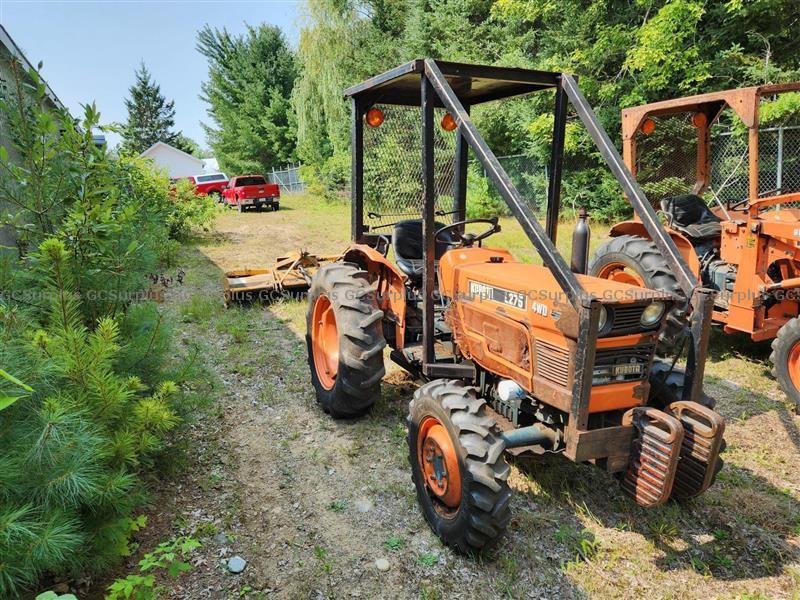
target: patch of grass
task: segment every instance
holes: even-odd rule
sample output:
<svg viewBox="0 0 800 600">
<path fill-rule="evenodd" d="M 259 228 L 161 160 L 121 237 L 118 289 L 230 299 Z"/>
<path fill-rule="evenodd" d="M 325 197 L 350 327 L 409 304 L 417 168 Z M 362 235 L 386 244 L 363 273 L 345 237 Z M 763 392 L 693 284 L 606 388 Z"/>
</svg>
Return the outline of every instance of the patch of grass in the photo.
<svg viewBox="0 0 800 600">
<path fill-rule="evenodd" d="M 342 500 L 334 500 L 329 504 L 328 509 L 334 512 L 338 513 L 344 511 L 347 505 L 346 501 Z"/>
<path fill-rule="evenodd" d="M 420 592 L 420 600 L 438 600 L 440 597 L 438 591 L 430 585 L 422 585 Z"/>
<path fill-rule="evenodd" d="M 202 521 L 197 527 L 193 535 L 198 538 L 203 538 L 212 536 L 218 533 L 218 528 L 213 522 L 209 521 Z"/>
<path fill-rule="evenodd" d="M 554 535 L 557 541 L 565 545 L 570 552 L 575 555 L 575 560 L 583 560 L 589 563 L 596 556 L 600 549 L 600 542 L 591 531 L 584 529 L 579 530 L 569 525 L 560 525 Z"/>
<path fill-rule="evenodd" d="M 388 537 L 384 543 L 384 547 L 389 550 L 393 551 L 397 551 L 401 550 L 405 546 L 405 542 L 402 537 L 395 534 Z"/>
<path fill-rule="evenodd" d="M 322 572 L 327 573 L 331 573 L 333 568 L 333 564 L 328 560 L 327 551 L 319 545 L 315 545 L 313 550 L 315 556 L 320 563 L 320 568 Z"/>
<path fill-rule="evenodd" d="M 710 566 L 701 558 L 697 556 L 693 556 L 689 558 L 690 567 L 698 573 L 704 576 L 711 576 L 711 571 Z"/>
<path fill-rule="evenodd" d="M 219 298 L 212 298 L 205 295 L 193 295 L 183 304 L 179 308 L 179 313 L 183 321 L 189 323 L 204 323 L 208 321 L 222 310 L 222 306 Z"/>
<path fill-rule="evenodd" d="M 426 552 L 418 555 L 417 561 L 421 566 L 431 567 L 439 563 L 439 555 L 435 553 Z"/>
<path fill-rule="evenodd" d="M 720 528 L 716 528 L 712 533 L 716 541 L 724 541 L 730 538 L 730 533 L 728 530 Z"/>
<path fill-rule="evenodd" d="M 648 523 L 648 529 L 652 535 L 660 539 L 671 540 L 677 537 L 679 533 L 676 525 L 668 520 L 662 519 L 656 520 Z"/>
</svg>

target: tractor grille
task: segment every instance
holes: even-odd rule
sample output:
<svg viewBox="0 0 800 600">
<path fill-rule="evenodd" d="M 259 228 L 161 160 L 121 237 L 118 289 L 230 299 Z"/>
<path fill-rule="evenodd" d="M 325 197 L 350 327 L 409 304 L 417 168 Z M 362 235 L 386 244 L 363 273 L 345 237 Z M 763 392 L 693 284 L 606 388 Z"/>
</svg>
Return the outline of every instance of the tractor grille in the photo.
<svg viewBox="0 0 800 600">
<path fill-rule="evenodd" d="M 552 344 L 539 340 L 535 342 L 536 376 L 551 382 L 562 387 L 567 387 L 569 380 L 569 353 L 566 349 L 560 348 Z"/>
<path fill-rule="evenodd" d="M 598 385 L 642 380 L 647 378 L 649 361 L 655 350 L 655 344 L 643 344 L 638 346 L 622 348 L 596 350 L 593 374 L 593 384 Z"/>
<path fill-rule="evenodd" d="M 646 305 L 617 305 L 613 307 L 613 320 L 610 335 L 632 330 L 643 330 L 640 320 Z"/>
</svg>

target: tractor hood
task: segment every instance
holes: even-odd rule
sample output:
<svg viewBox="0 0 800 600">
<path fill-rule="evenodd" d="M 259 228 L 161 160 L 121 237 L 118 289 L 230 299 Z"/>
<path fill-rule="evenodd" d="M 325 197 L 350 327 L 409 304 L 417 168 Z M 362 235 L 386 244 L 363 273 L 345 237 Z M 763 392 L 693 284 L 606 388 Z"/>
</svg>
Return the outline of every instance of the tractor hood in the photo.
<svg viewBox="0 0 800 600">
<path fill-rule="evenodd" d="M 570 301 L 549 270 L 544 266 L 518 263 L 508 251 L 482 248 L 468 248 L 447 251 L 439 261 L 440 290 L 442 294 L 463 305 L 475 307 L 481 306 L 543 332 L 548 331 L 573 338 L 577 337 L 578 315 Z M 638 321 L 645 307 L 655 301 L 665 302 L 667 312 L 675 299 L 671 294 L 589 276 L 578 275 L 578 279 L 585 290 L 607 307 L 609 318 L 609 325 L 601 337 L 655 332 L 659 327 L 643 328 Z"/>
<path fill-rule="evenodd" d="M 472 281 L 488 283 L 533 299 L 546 300 L 557 300 L 561 303 L 570 303 L 550 270 L 543 266 L 518 262 L 506 249 L 465 248 L 448 251 L 440 260 L 440 272 L 441 288 L 446 295 L 455 290 L 452 285 L 456 279 L 467 277 Z M 652 290 L 620 282 L 602 279 L 586 275 L 577 275 L 580 284 L 589 293 L 604 304 L 628 304 L 657 301 L 675 301 L 674 296 L 665 292 Z"/>
</svg>

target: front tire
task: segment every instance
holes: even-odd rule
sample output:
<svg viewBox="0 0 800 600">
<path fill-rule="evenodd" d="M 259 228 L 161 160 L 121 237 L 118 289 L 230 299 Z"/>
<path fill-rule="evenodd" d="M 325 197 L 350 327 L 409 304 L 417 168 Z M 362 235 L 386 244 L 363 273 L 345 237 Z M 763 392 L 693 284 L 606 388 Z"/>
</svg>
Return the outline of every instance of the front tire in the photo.
<svg viewBox="0 0 800 600">
<path fill-rule="evenodd" d="M 374 291 L 368 281 L 368 274 L 355 264 L 338 262 L 321 267 L 313 278 L 308 296 L 309 304 L 307 315 L 307 342 L 309 366 L 317 400 L 325 411 L 337 418 L 352 418 L 365 413 L 380 397 L 380 383 L 385 373 L 383 350 L 386 345 L 382 332 L 383 313 L 378 307 Z"/>
<path fill-rule="evenodd" d="M 612 239 L 601 246 L 596 252 L 589 267 L 589 275 L 671 293 L 680 299 L 666 317 L 666 324 L 660 338 L 659 343 L 663 354 L 672 354 L 681 349 L 685 336 L 689 333 L 685 318 L 688 302 L 675 277 L 661 253 L 651 240 L 631 235 L 624 235 Z"/>
<path fill-rule="evenodd" d="M 683 393 L 685 378 L 685 370 L 679 367 L 672 366 L 670 361 L 654 359 L 649 375 L 650 391 L 648 405 L 663 410 L 674 402 L 683 400 Z M 703 392 L 702 397 L 695 400 L 700 404 L 713 410 L 716 403 L 716 399 Z"/>
<path fill-rule="evenodd" d="M 478 397 L 476 387 L 467 387 L 460 381 L 434 380 L 420 387 L 414 394 L 408 419 L 408 444 L 412 475 L 421 509 L 432 530 L 447 545 L 463 553 L 474 554 L 489 549 L 497 543 L 509 523 L 511 491 L 507 483 L 510 470 L 504 458 L 504 445 L 496 432 L 495 421 L 486 414 L 484 401 Z"/>
<path fill-rule="evenodd" d="M 788 399 L 794 403 L 796 412 L 800 414 L 800 318 L 796 317 L 786 322 L 779 330 L 771 345 L 772 351 L 770 357 L 773 367 L 772 372 Z"/>
</svg>

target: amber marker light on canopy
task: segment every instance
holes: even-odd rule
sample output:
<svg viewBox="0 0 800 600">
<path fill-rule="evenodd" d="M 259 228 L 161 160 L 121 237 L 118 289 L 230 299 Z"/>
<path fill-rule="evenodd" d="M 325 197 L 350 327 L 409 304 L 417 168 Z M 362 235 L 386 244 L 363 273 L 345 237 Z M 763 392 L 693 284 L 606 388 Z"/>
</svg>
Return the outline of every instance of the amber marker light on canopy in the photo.
<svg viewBox="0 0 800 600">
<path fill-rule="evenodd" d="M 693 115 L 692 120 L 693 125 L 697 128 L 703 127 L 707 125 L 707 117 L 705 113 L 701 112 L 698 112 Z"/>
<path fill-rule="evenodd" d="M 456 129 L 457 125 L 454 119 L 451 114 L 447 111 L 441 121 L 441 126 L 444 131 L 450 132 Z"/>
<path fill-rule="evenodd" d="M 643 121 L 640 127 L 640 131 L 645 135 L 649 135 L 653 133 L 656 127 L 655 120 L 648 118 Z"/>
<path fill-rule="evenodd" d="M 375 128 L 380 126 L 384 121 L 384 115 L 383 111 L 377 108 L 372 108 L 367 111 L 365 118 L 366 123 L 371 127 Z"/>
</svg>

